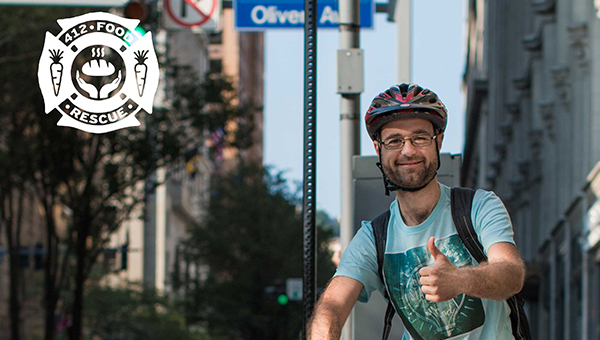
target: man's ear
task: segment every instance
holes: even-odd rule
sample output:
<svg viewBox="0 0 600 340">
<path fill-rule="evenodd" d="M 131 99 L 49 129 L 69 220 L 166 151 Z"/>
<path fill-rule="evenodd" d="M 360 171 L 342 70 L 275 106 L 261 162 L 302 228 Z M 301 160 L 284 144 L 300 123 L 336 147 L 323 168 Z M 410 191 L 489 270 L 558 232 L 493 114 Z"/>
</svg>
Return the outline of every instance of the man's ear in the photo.
<svg viewBox="0 0 600 340">
<path fill-rule="evenodd" d="M 438 147 L 441 151 L 441 147 L 444 136 L 444 134 L 445 133 L 441 132 L 436 139 L 437 139 Z"/>
<path fill-rule="evenodd" d="M 378 157 L 381 155 L 379 155 L 380 149 L 379 142 L 376 140 L 373 141 L 374 148 L 376 152 Z"/>
</svg>

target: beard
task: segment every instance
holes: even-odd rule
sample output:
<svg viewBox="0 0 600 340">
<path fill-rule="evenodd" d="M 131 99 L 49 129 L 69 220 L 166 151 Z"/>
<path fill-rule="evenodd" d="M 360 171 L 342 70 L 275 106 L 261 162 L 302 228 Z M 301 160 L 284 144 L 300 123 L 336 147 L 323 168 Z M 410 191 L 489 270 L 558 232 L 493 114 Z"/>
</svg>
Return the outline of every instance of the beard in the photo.
<svg viewBox="0 0 600 340">
<path fill-rule="evenodd" d="M 415 157 L 413 158 L 402 158 L 394 161 L 394 166 L 393 170 L 388 164 L 382 164 L 385 174 L 391 182 L 404 189 L 412 189 L 424 187 L 437 175 L 438 163 L 437 157 L 432 158 L 432 161 L 428 163 L 426 157 Z M 399 164 L 405 162 L 410 162 L 413 161 L 422 161 L 416 169 L 402 169 Z"/>
</svg>

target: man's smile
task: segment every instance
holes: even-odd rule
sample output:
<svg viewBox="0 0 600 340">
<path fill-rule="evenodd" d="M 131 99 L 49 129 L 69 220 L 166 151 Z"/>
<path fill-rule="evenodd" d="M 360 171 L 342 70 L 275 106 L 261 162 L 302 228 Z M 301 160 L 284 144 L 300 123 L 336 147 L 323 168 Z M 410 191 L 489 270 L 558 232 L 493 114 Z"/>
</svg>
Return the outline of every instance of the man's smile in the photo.
<svg viewBox="0 0 600 340">
<path fill-rule="evenodd" d="M 412 161 L 407 161 L 397 162 L 396 165 L 403 168 L 409 168 L 414 167 L 424 162 L 422 161 L 424 160 L 410 160 Z"/>
</svg>

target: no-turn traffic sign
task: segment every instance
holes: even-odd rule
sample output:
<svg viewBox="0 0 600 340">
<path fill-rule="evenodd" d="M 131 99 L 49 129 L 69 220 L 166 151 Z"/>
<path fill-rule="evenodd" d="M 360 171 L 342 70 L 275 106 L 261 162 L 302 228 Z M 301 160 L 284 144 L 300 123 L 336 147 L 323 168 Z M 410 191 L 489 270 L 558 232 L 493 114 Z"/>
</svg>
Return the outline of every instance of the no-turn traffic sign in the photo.
<svg viewBox="0 0 600 340">
<path fill-rule="evenodd" d="M 168 29 L 190 29 L 199 28 L 203 30 L 219 30 L 219 21 L 221 13 L 221 0 L 164 0 L 165 26 Z"/>
</svg>

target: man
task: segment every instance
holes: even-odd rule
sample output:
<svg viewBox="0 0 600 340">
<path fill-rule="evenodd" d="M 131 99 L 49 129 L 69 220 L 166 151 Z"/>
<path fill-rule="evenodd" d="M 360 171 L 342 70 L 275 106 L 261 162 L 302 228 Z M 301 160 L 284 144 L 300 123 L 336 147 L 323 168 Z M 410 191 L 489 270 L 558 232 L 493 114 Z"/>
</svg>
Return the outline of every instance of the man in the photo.
<svg viewBox="0 0 600 340">
<path fill-rule="evenodd" d="M 383 175 L 387 190 L 396 192 L 396 199 L 390 206 L 387 242 L 382 270 L 385 282 L 396 312 L 402 314 L 416 334 L 404 333 L 403 339 L 513 339 L 509 315 L 510 311 L 505 299 L 521 290 L 525 272 L 523 262 L 514 244 L 512 226 L 504 205 L 494 193 L 480 190 L 475 193 L 471 215 L 475 230 L 489 260 L 480 265 L 472 258 L 459 237 L 452 221 L 450 205 L 450 188 L 438 183 L 439 153 L 443 139 L 447 116 L 446 108 L 434 92 L 414 84 L 402 84 L 391 88 L 375 97 L 366 115 L 366 125 L 379 158 L 379 166 Z M 379 279 L 376 252 L 371 223 L 365 221 L 344 253 L 338 270 L 319 299 L 309 326 L 308 340 L 340 339 L 342 327 L 356 301 L 366 302 L 374 290 L 384 291 L 384 283 Z"/>
</svg>

